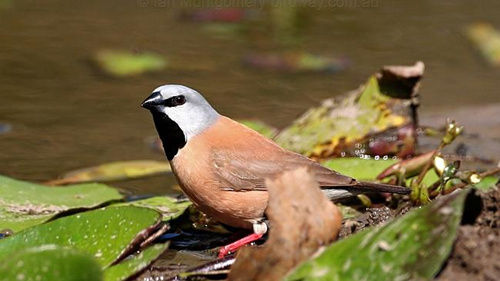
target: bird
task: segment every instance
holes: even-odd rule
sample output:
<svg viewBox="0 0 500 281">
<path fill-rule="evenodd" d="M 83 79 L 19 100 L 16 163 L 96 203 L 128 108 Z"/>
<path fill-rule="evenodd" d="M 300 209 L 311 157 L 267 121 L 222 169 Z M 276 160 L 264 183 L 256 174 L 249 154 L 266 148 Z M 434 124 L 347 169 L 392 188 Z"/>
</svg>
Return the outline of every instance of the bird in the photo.
<svg viewBox="0 0 500 281">
<path fill-rule="evenodd" d="M 367 192 L 382 192 L 408 194 L 410 189 L 400 186 L 360 181 L 329 169 L 302 155 L 283 148 L 270 139 L 230 118 L 218 113 L 198 91 L 182 85 L 168 84 L 156 88 L 140 105 L 150 111 L 158 134 L 173 172 L 182 190 L 198 209 L 209 216 L 224 224 L 238 228 L 253 229 L 252 234 L 221 249 L 220 256 L 237 249 L 243 244 L 259 239 L 267 230 L 267 225 L 264 220 L 264 212 L 267 206 L 268 198 L 264 179 L 273 178 L 286 171 L 294 170 L 300 167 L 307 167 L 329 199 L 336 200 Z"/>
</svg>

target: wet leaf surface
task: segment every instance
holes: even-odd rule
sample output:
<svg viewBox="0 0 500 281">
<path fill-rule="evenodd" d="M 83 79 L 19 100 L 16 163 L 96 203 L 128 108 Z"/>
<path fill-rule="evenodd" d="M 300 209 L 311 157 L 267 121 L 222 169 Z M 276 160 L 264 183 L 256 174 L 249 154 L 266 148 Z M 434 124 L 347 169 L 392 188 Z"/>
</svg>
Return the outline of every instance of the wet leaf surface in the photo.
<svg viewBox="0 0 500 281">
<path fill-rule="evenodd" d="M 321 164 L 340 173 L 362 180 L 375 180 L 382 173 L 388 171 L 392 166 L 397 165 L 398 161 L 393 159 L 383 160 L 368 159 L 352 158 L 334 158 L 336 159 L 327 160 Z M 426 185 L 430 185 L 437 181 L 439 177 L 434 170 L 430 170 L 424 178 L 422 182 Z M 407 185 L 409 182 L 407 180 Z"/>
<path fill-rule="evenodd" d="M 48 182 L 48 184 L 57 185 L 86 182 L 100 182 L 121 180 L 138 178 L 160 174 L 171 172 L 171 169 L 169 163 L 165 161 L 141 160 L 113 162 L 92 167 L 80 169 L 66 173 L 59 179 Z"/>
<path fill-rule="evenodd" d="M 402 217 L 382 227 L 368 229 L 344 239 L 330 246 L 317 257 L 299 266 L 286 280 L 426 280 L 435 276 L 450 252 L 462 214 L 464 202 L 467 192 L 462 191 L 438 199 L 430 205 L 411 211 Z"/>
<path fill-rule="evenodd" d="M 174 198 L 166 196 L 157 196 L 149 198 L 140 200 L 116 204 L 112 206 L 133 206 L 150 208 L 155 210 L 161 213 L 164 221 L 172 220 L 178 217 L 183 214 L 186 209 L 192 204 L 189 200 L 181 200 Z"/>
<path fill-rule="evenodd" d="M 104 272 L 104 281 L 120 281 L 125 280 L 130 277 L 139 273 L 146 268 L 152 263 L 167 249 L 169 245 L 167 242 L 163 244 L 157 244 L 150 247 L 137 254 L 130 256 L 126 259 L 119 263 L 108 268 Z"/>
<path fill-rule="evenodd" d="M 2 263 L 0 266 L 0 280 L 10 281 L 14 280 L 25 281 L 52 281 L 56 280 L 73 281 L 98 281 L 103 280 L 101 267 L 90 255 L 84 254 L 74 249 L 61 247 L 54 245 L 44 245 L 39 247 L 27 248 L 15 253 L 6 259 L 2 259 Z"/>
<path fill-rule="evenodd" d="M 266 214 L 270 221 L 271 228 L 268 241 L 260 248 L 244 248 L 239 252 L 229 275 L 229 280 L 279 280 L 287 274 L 294 266 L 307 259 L 322 246 L 326 245 L 335 239 L 340 229 L 342 217 L 337 207 L 324 196 L 315 180 L 306 169 L 299 169 L 294 171 L 286 172 L 274 180 L 266 180 L 266 184 L 269 194 L 269 203 Z"/>
<path fill-rule="evenodd" d="M 322 163 L 323 166 L 327 167 L 345 175 L 353 177 L 359 180 L 374 180 L 383 170 L 397 162 L 397 160 L 389 159 L 385 160 L 381 159 L 377 160 L 373 159 L 349 158 L 335 158 Z"/>
<path fill-rule="evenodd" d="M 53 188 L 28 182 L 17 180 L 0 175 L 0 229 L 7 228 L 16 231 L 47 221 L 55 215 L 59 213 L 73 209 L 92 208 L 96 207 L 110 201 L 119 200 L 123 198 L 117 190 L 105 185 L 92 183 L 67 186 L 63 188 Z"/>
<path fill-rule="evenodd" d="M 157 229 L 162 216 L 156 211 L 151 209 L 128 206 L 109 207 L 60 218 L 50 222 L 29 228 L 5 239 L 0 240 L 0 260 L 6 259 L 12 254 L 27 248 L 51 244 L 67 247 L 72 247 L 92 256 L 97 260 L 102 267 L 106 267 L 133 250 L 153 232 Z"/>
</svg>

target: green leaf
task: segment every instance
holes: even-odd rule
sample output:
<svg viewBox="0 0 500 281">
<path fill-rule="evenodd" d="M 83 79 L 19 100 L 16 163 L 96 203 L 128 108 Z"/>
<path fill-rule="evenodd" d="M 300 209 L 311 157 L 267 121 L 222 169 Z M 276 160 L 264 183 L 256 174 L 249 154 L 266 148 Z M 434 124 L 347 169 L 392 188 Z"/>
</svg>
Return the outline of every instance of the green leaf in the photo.
<svg viewBox="0 0 500 281">
<path fill-rule="evenodd" d="M 164 58 L 156 54 L 147 52 L 138 54 L 119 50 L 102 50 L 97 53 L 95 59 L 100 67 L 105 71 L 113 76 L 122 77 L 137 75 L 147 72 L 160 70 L 165 68 L 167 64 Z"/>
<path fill-rule="evenodd" d="M 267 137 L 268 138 L 273 138 L 277 132 L 277 129 L 268 125 L 261 121 L 257 120 L 238 120 L 239 122 L 248 127 L 254 130 Z"/>
<path fill-rule="evenodd" d="M 84 184 L 68 186 L 63 188 L 55 188 L 13 179 L 4 176 L 0 176 L 0 229 L 10 229 L 17 231 L 47 221 L 55 215 L 61 212 L 73 209 L 90 208 L 94 208 L 107 202 L 122 199 L 122 195 L 116 190 L 108 186 L 101 184 Z"/>
<path fill-rule="evenodd" d="M 399 219 L 379 228 L 370 228 L 331 245 L 317 257 L 304 263 L 293 271 L 285 280 L 428 280 L 435 276 L 450 252 L 462 214 L 464 202 L 467 192 L 463 191 L 441 198 L 426 206 L 419 209 L 414 209 Z"/>
<path fill-rule="evenodd" d="M 47 184 L 59 185 L 63 184 L 96 181 L 102 182 L 105 181 L 112 181 L 137 178 L 149 176 L 164 173 L 171 172 L 170 164 L 165 161 L 139 160 L 135 160 L 131 161 L 127 161 L 113 162 L 87 168 L 79 169 L 65 174 L 59 179 L 50 182 Z"/>
<path fill-rule="evenodd" d="M 474 44 L 478 48 L 485 59 L 492 65 L 496 66 L 500 65 L 500 32 L 496 29 L 489 23 L 476 23 L 467 26 L 465 31 L 467 36 Z"/>
<path fill-rule="evenodd" d="M 376 179 L 377 175 L 379 174 L 387 168 L 397 162 L 397 160 L 390 159 L 386 160 L 365 159 L 357 158 L 335 158 L 322 163 L 323 166 L 327 167 L 345 175 L 353 177 L 359 180 L 372 180 Z"/>
<path fill-rule="evenodd" d="M 39 246 L 46 244 L 54 244 L 59 246 L 72 247 L 82 251 L 95 257 L 98 262 L 104 267 L 108 266 L 117 259 L 141 232 L 144 234 L 144 229 L 153 229 L 159 224 L 161 217 L 159 213 L 151 209 L 128 206 L 123 206 L 119 207 L 109 207 L 77 214 L 71 216 L 63 217 L 53 221 L 26 229 L 10 237 L 0 240 L 0 261 L 23 249 Z"/>
<path fill-rule="evenodd" d="M 436 173 L 434 169 L 432 169 L 427 172 L 424 177 L 421 184 L 423 184 L 423 186 L 427 186 L 428 187 L 430 186 L 440 179 L 439 175 Z M 407 185 L 410 186 L 410 181 L 411 181 L 410 179 L 406 181 Z"/>
<path fill-rule="evenodd" d="M 499 182 L 499 177 L 495 176 L 488 176 L 484 178 L 478 183 L 473 185 L 474 188 L 484 191 L 489 191 L 494 189 L 497 188 L 498 180 Z"/>
<path fill-rule="evenodd" d="M 52 281 L 56 280 L 73 281 L 96 281 L 103 280 L 102 275 L 102 271 L 98 263 L 90 256 L 73 249 L 61 247 L 54 245 L 43 245 L 43 246 L 25 249 L 3 260 L 0 266 L 0 280 L 11 281 L 11 280 L 30 281 Z"/>
<path fill-rule="evenodd" d="M 134 201 L 123 203 L 119 203 L 113 206 L 131 206 L 144 207 L 154 209 L 159 212 L 163 215 L 163 220 L 168 221 L 176 218 L 183 214 L 186 209 L 193 203 L 187 200 L 179 200 L 171 197 L 163 196 L 157 196 L 141 200 Z"/>
<path fill-rule="evenodd" d="M 324 162 L 323 161 L 322 165 L 338 172 L 355 178 L 359 180 L 375 180 L 379 174 L 390 166 L 398 162 L 398 160 L 391 159 L 385 160 L 376 160 L 372 158 L 368 159 L 354 158 L 335 158 Z M 422 182 L 426 186 L 430 186 L 439 179 L 439 177 L 434 170 L 429 170 L 426 174 Z M 407 180 L 407 184 L 409 187 L 409 180 Z"/>
<path fill-rule="evenodd" d="M 120 281 L 125 280 L 131 276 L 141 271 L 147 267 L 159 257 L 168 247 L 168 242 L 163 244 L 158 244 L 154 245 L 135 255 L 129 257 L 125 260 L 116 265 L 112 266 L 108 268 L 104 271 L 104 281 Z"/>
</svg>

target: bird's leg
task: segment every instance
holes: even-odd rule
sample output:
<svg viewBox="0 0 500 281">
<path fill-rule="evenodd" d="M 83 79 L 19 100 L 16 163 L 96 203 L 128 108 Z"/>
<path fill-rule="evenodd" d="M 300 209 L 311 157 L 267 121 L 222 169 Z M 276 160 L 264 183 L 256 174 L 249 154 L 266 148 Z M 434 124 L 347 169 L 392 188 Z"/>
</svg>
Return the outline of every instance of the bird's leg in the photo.
<svg viewBox="0 0 500 281">
<path fill-rule="evenodd" d="M 240 248 L 246 245 L 258 240 L 263 237 L 263 236 L 267 231 L 268 228 L 266 223 L 264 222 L 259 222 L 261 223 L 257 223 L 253 224 L 253 231 L 255 232 L 238 240 L 232 243 L 222 247 L 219 251 L 218 258 L 222 258 L 228 254 L 236 251 Z"/>
</svg>

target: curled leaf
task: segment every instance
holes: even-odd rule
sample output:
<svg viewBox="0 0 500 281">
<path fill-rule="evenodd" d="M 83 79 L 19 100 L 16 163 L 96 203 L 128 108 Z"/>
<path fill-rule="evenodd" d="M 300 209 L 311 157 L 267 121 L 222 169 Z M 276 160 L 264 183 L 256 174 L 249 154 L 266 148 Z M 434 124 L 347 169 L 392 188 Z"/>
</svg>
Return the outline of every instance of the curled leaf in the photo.
<svg viewBox="0 0 500 281">
<path fill-rule="evenodd" d="M 414 66 L 403 68 L 389 67 L 370 77 L 367 82 L 357 90 L 348 94 L 342 99 L 326 99 L 320 106 L 310 109 L 289 126 L 280 132 L 276 138 L 277 143 L 286 148 L 317 159 L 323 159 L 338 156 L 393 155 L 404 157 L 413 153 L 415 144 L 416 108 L 416 95 L 420 79 L 423 73 L 423 63 L 418 63 Z"/>
</svg>

